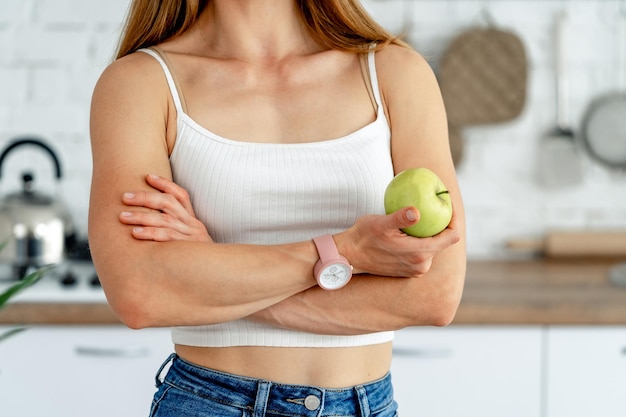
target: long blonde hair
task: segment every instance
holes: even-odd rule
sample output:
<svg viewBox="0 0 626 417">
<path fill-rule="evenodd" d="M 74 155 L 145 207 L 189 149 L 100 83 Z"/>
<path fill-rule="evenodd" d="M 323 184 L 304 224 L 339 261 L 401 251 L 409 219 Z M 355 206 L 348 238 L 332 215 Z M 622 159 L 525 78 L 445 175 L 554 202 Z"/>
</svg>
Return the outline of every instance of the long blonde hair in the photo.
<svg viewBox="0 0 626 417">
<path fill-rule="evenodd" d="M 352 52 L 362 52 L 366 46 L 375 43 L 380 47 L 390 43 L 404 44 L 399 38 L 392 35 L 372 19 L 362 6 L 358 0 L 296 0 L 300 7 L 301 17 L 317 43 L 333 49 Z M 186 31 L 195 21 L 211 0 L 133 0 L 130 6 L 118 48 L 116 58 L 120 58 L 142 48 L 152 46 L 179 35 Z"/>
</svg>

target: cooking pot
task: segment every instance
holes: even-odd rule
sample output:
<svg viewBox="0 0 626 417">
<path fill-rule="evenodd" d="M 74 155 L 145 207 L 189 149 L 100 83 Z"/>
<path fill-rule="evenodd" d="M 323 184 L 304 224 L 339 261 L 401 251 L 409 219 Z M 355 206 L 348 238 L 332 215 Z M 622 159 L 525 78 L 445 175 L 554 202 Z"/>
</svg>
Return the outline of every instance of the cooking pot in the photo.
<svg viewBox="0 0 626 417">
<path fill-rule="evenodd" d="M 0 251 L 0 261 L 10 263 L 14 266 L 16 274 L 23 274 L 16 278 L 21 278 L 28 268 L 59 263 L 63 261 L 66 254 L 76 241 L 75 230 L 69 212 L 65 206 L 58 198 L 34 191 L 35 179 L 33 173 L 25 170 L 22 174 L 22 190 L 0 198 L 0 242 L 4 242 L 4 246 Z M 55 169 L 56 178 L 59 182 L 62 177 L 61 166 L 58 158 L 51 148 L 42 141 L 32 138 L 21 138 L 14 141 L 7 146 L 0 156 L 0 179 L 2 175 L 2 165 L 8 154 L 16 148 L 28 145 L 37 147 L 46 152 L 51 158 Z"/>
</svg>

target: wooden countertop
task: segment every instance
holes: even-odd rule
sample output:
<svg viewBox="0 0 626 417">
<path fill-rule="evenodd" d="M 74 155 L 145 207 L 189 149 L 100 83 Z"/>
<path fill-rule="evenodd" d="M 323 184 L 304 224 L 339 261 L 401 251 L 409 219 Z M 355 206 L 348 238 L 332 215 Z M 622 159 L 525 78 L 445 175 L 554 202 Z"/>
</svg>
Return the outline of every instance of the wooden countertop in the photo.
<svg viewBox="0 0 626 417">
<path fill-rule="evenodd" d="M 540 260 L 536 261 L 469 261 L 463 299 L 455 319 L 454 324 L 490 324 L 499 325 L 516 324 L 569 324 L 573 325 L 602 324 L 613 325 L 626 323 L 626 287 L 612 285 L 608 277 L 608 271 L 615 262 L 596 262 Z M 66 303 L 13 303 L 0 313 L 0 324 L 113 324 L 119 322 L 105 303 L 70 304 Z"/>
<path fill-rule="evenodd" d="M 463 298 L 454 322 L 458 324 L 592 324 L 605 325 L 626 324 L 626 286 L 618 286 L 611 283 L 608 272 L 618 261 L 608 261 L 542 260 L 540 261 L 496 261 L 469 262 Z"/>
</svg>

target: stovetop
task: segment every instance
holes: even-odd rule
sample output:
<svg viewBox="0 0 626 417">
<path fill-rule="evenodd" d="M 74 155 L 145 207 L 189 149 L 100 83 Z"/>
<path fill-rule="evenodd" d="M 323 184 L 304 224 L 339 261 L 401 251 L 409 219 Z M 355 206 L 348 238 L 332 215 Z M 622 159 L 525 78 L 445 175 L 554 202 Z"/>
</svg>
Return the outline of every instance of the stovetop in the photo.
<svg viewBox="0 0 626 417">
<path fill-rule="evenodd" d="M 105 303 L 106 300 L 93 264 L 87 252 L 83 250 L 70 253 L 67 259 L 53 267 L 41 280 L 14 297 L 10 302 L 85 303 Z M 0 264 L 0 294 L 19 280 L 12 265 L 6 264 Z"/>
</svg>

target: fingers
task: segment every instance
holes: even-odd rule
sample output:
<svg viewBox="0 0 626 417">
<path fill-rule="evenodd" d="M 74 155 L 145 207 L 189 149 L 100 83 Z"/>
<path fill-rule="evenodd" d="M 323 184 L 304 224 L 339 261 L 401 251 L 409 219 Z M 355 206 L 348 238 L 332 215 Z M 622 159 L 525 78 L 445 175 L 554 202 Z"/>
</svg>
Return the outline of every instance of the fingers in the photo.
<svg viewBox="0 0 626 417">
<path fill-rule="evenodd" d="M 393 277 L 421 277 L 429 271 L 437 254 L 458 242 L 461 238 L 457 220 L 453 218 L 449 226 L 439 234 L 433 237 L 419 238 L 408 235 L 400 230 L 417 223 L 421 217 L 419 211 L 413 207 L 407 207 L 385 216 L 363 216 L 344 234 L 339 234 L 339 240 L 349 258 L 354 265 L 356 271 Z"/>
<path fill-rule="evenodd" d="M 195 237 L 200 235 L 193 236 L 181 233 L 172 228 L 161 228 L 145 226 L 138 226 L 131 229 L 131 234 L 135 239 L 159 242 L 180 241 L 192 241 L 213 242 L 209 239 L 201 239 Z"/>
<path fill-rule="evenodd" d="M 454 244 L 460 241 L 461 237 L 461 233 L 459 229 L 458 219 L 453 211 L 452 217 L 450 222 L 447 228 L 437 235 L 433 236 L 432 239 L 437 242 L 437 244 L 445 248 Z"/>
<path fill-rule="evenodd" d="M 167 213 L 180 217 L 192 215 L 179 201 L 174 195 L 158 192 L 149 192 L 142 191 L 138 192 L 125 192 L 122 197 L 122 202 L 129 206 L 151 208 L 152 210 Z"/>
<path fill-rule="evenodd" d="M 160 192 L 144 192 L 146 191 L 124 193 L 122 200 L 126 205 L 140 207 L 144 207 L 170 214 L 178 218 L 190 217 L 195 218 L 195 214 L 190 199 L 189 195 L 185 189 L 179 186 L 172 181 L 166 178 L 151 174 L 145 177 L 148 184 Z"/>
<path fill-rule="evenodd" d="M 420 216 L 420 211 L 413 207 L 405 207 L 393 213 L 390 218 L 390 227 L 396 229 L 402 229 L 413 225 L 419 222 Z"/>
<path fill-rule="evenodd" d="M 457 221 L 454 211 L 451 220 L 446 229 L 434 236 L 426 238 L 417 238 L 422 240 L 431 239 L 434 246 L 444 248 L 453 244 L 460 240 L 460 235 L 457 229 Z M 400 229 L 409 227 L 419 222 L 420 218 L 420 211 L 413 207 L 406 207 L 391 214 L 390 227 Z"/>
<path fill-rule="evenodd" d="M 160 212 L 135 212 L 125 211 L 120 214 L 119 218 L 122 223 L 127 225 L 144 226 L 148 226 L 156 228 L 169 228 L 175 230 L 180 233 L 188 234 L 189 228 L 185 223 L 170 215 Z"/>
<path fill-rule="evenodd" d="M 123 194 L 121 202 L 130 207 L 137 207 L 137 210 L 128 210 L 119 214 L 120 223 L 136 227 L 132 229 L 132 235 L 137 239 L 159 241 L 184 240 L 206 242 L 212 242 L 205 225 L 196 218 L 189 196 L 186 190 L 168 179 L 154 175 L 147 175 L 146 181 L 155 191 L 128 192 Z"/>
<path fill-rule="evenodd" d="M 179 234 L 175 231 L 171 229 L 166 229 L 150 227 L 136 227 L 132 229 L 131 234 L 135 239 L 140 240 L 145 240 L 159 242 L 163 242 L 179 240 L 190 240 L 185 238 L 186 236 Z"/>
<path fill-rule="evenodd" d="M 415 251 L 414 256 L 408 266 L 412 268 L 413 274 L 410 276 L 417 277 L 421 277 L 427 273 L 432 265 L 434 257 L 439 253 L 460 241 L 461 237 L 457 222 L 453 214 L 450 225 L 440 233 L 434 236 L 425 238 L 418 238 L 410 237 L 410 242 L 413 246 Z"/>
<path fill-rule="evenodd" d="M 132 236 L 141 240 L 165 241 L 180 240 L 203 242 L 213 242 L 203 223 L 194 218 L 190 218 L 185 221 L 182 221 L 165 213 L 159 212 L 122 212 L 119 217 L 121 223 L 131 226 L 137 226 L 132 229 Z"/>
<path fill-rule="evenodd" d="M 146 175 L 146 181 L 149 185 L 163 193 L 174 197 L 178 203 L 182 205 L 186 211 L 193 215 L 193 210 L 188 192 L 187 190 L 168 179 L 154 174 Z"/>
</svg>

